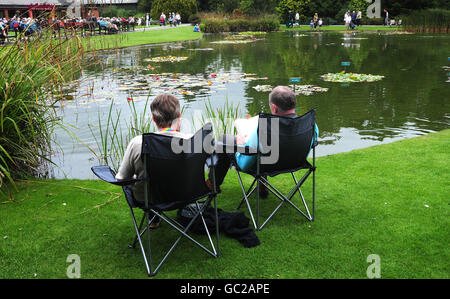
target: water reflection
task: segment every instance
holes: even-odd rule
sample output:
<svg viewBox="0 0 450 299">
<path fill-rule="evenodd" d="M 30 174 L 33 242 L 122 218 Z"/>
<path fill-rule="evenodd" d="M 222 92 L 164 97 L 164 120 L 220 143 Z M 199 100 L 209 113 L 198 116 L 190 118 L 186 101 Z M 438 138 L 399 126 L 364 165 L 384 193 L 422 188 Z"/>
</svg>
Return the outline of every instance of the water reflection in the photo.
<svg viewBox="0 0 450 299">
<path fill-rule="evenodd" d="M 64 91 L 69 100 L 63 103 L 59 112 L 65 122 L 76 127 L 73 131 L 80 140 L 95 149 L 97 145 L 88 124 L 95 125 L 104 121 L 113 98 L 116 109 L 122 109 L 122 119 L 128 119 L 127 98 L 132 97 L 138 110 L 143 108 L 149 92 L 145 87 L 152 77 L 163 73 L 189 75 L 201 82 L 207 82 L 200 77 L 215 74 L 249 74 L 262 80 L 245 80 L 245 76 L 220 85 L 198 87 L 205 91 L 178 95 L 185 107 L 185 115 L 187 119 L 197 110 L 204 110 L 204 104 L 209 98 L 214 107 L 221 107 L 226 101 L 239 104 L 242 114 L 249 113 L 254 115 L 261 111 L 269 112 L 267 93 L 256 91 L 253 87 L 260 85 L 288 85 L 290 77 L 302 77 L 302 83 L 329 88 L 327 93 L 308 96 L 298 95 L 297 111 L 300 115 L 312 108 L 317 108 L 317 120 L 320 130 L 319 155 L 327 155 L 424 134 L 449 127 L 450 112 L 448 76 L 445 67 L 447 60 L 450 38 L 445 35 L 424 39 L 424 35 L 358 34 L 284 32 L 268 34 L 265 39 L 246 44 L 215 44 L 211 42 L 223 39 L 223 36 L 209 35 L 198 41 L 132 48 L 99 53 L 86 59 L 86 64 L 80 78 Z M 91 178 L 89 167 L 97 163 L 88 149 L 62 131 L 57 131 L 56 161 L 62 168 L 55 171 L 55 177 Z M 321 81 L 320 76 L 326 73 L 341 72 L 341 61 L 352 61 L 348 71 L 386 76 L 382 81 L 371 83 L 354 83 L 346 85 Z M 144 59 L 166 55 L 189 57 L 188 60 L 175 63 L 149 63 Z M 187 88 L 192 81 L 180 82 L 180 88 Z"/>
</svg>

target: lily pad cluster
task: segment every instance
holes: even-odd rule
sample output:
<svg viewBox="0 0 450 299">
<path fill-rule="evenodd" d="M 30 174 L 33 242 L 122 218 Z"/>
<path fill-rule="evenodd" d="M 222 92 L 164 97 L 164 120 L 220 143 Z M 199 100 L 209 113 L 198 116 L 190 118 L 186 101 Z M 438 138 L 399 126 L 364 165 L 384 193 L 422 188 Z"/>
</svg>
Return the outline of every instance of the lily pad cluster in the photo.
<svg viewBox="0 0 450 299">
<path fill-rule="evenodd" d="M 304 95 L 309 96 L 314 94 L 315 93 L 323 93 L 328 91 L 330 89 L 312 85 L 299 85 L 293 86 L 295 85 L 290 85 L 290 87 L 294 90 L 296 95 Z M 261 92 L 270 92 L 272 91 L 274 87 L 270 85 L 258 85 L 253 87 L 256 91 Z"/>
<path fill-rule="evenodd" d="M 250 32 L 247 32 L 247 34 L 235 34 L 229 35 L 223 40 L 211 42 L 213 44 L 243 44 L 250 43 L 261 40 L 263 40 L 266 38 L 257 38 L 253 36 L 256 35 L 263 35 Z"/>
<path fill-rule="evenodd" d="M 268 32 L 260 31 L 248 31 L 246 32 L 239 32 L 238 35 L 247 36 L 257 36 L 266 35 L 267 33 Z"/>
<path fill-rule="evenodd" d="M 194 51 L 212 51 L 215 49 L 211 48 L 192 48 L 187 50 Z"/>
<path fill-rule="evenodd" d="M 149 58 L 144 59 L 144 61 L 149 62 L 158 62 L 156 63 L 163 62 L 172 62 L 170 63 L 184 61 L 188 59 L 190 57 L 180 57 L 168 55 L 169 56 L 164 56 Z"/>
<path fill-rule="evenodd" d="M 127 75 L 120 78 L 120 86 L 116 89 L 135 95 L 156 95 L 162 93 L 169 93 L 190 96 L 211 94 L 227 88 L 225 84 L 240 82 L 259 80 L 268 80 L 266 77 L 260 78 L 255 76 L 255 74 L 226 72 L 217 74 L 211 73 L 189 74 L 179 73 L 142 74 Z"/>
<path fill-rule="evenodd" d="M 347 83 L 358 82 L 373 82 L 382 80 L 385 76 L 367 74 L 349 73 L 343 72 L 339 72 L 341 73 L 328 73 L 321 76 L 321 77 L 324 81 L 333 82 Z"/>
<path fill-rule="evenodd" d="M 256 39 L 225 39 L 225 40 L 210 42 L 213 44 L 244 44 L 251 43 L 256 41 Z"/>
</svg>

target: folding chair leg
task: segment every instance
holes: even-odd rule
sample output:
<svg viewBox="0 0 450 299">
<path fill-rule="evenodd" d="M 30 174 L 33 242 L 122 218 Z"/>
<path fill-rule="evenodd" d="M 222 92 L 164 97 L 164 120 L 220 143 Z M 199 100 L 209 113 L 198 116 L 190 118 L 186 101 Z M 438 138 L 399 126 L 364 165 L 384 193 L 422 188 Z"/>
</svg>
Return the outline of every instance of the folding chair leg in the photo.
<svg viewBox="0 0 450 299">
<path fill-rule="evenodd" d="M 141 237 L 141 234 L 136 222 L 135 216 L 132 207 L 130 207 L 133 223 L 135 228 L 136 234 L 144 260 L 148 276 L 153 276 L 151 264 L 151 254 L 148 257 L 144 248 Z M 148 244 L 148 251 L 150 251 L 150 234 L 148 229 L 147 228 Z M 143 219 L 147 219 L 147 223 L 149 224 L 149 221 L 148 212 L 143 212 L 145 213 Z M 148 258 L 149 257 L 150 261 L 149 265 Z"/>
<path fill-rule="evenodd" d="M 145 230 L 142 230 L 142 226 L 144 221 L 146 217 L 146 216 L 145 212 L 142 218 L 141 222 L 138 229 L 140 233 L 141 238 L 144 233 L 145 233 L 149 226 L 143 229 Z M 129 248 L 135 248 L 136 246 L 137 240 L 138 242 L 138 237 L 136 236 L 133 243 L 129 245 Z M 149 225 L 153 222 L 156 217 L 156 215 L 154 215 L 150 221 L 150 223 Z"/>
<path fill-rule="evenodd" d="M 310 211 L 309 211 L 307 203 L 306 203 L 303 195 L 299 186 L 297 189 L 299 193 L 301 199 L 308 215 L 307 219 L 311 221 L 312 221 L 312 219 Z M 291 173 L 293 178 L 296 185 L 297 187 L 298 183 L 298 182 L 294 173 Z"/>
<path fill-rule="evenodd" d="M 129 245 L 129 248 L 135 248 L 136 246 L 137 240 L 138 242 L 138 237 L 136 236 L 132 244 Z M 140 224 L 138 228 L 138 231 L 141 232 L 142 226 L 145 219 L 145 214 L 144 214 L 141 220 Z"/>
<path fill-rule="evenodd" d="M 252 189 L 256 181 L 256 179 L 254 179 L 254 180 L 250 187 L 245 194 L 247 195 L 247 198 L 251 196 L 251 195 L 254 191 L 257 188 L 255 187 Z M 242 206 L 242 205 L 245 201 L 245 197 L 244 195 L 239 205 L 235 209 L 235 210 L 239 210 Z M 238 174 L 239 180 L 242 187 L 243 187 L 243 184 L 238 172 Z M 252 190 L 250 191 L 251 188 Z"/>
<path fill-rule="evenodd" d="M 240 172 L 236 170 L 238 177 L 240 183 L 241 189 L 244 195 L 244 197 L 243 201 L 245 201 L 247 205 L 252 221 L 255 228 L 256 229 L 258 229 L 258 226 L 253 214 L 249 203 L 247 194 L 245 191 L 241 177 L 239 173 Z M 252 184 L 253 187 L 253 184 L 257 181 L 256 178 Z M 248 194 L 252 195 L 250 194 L 256 189 L 254 188 L 251 193 Z M 259 201 L 259 194 L 257 194 L 258 198 Z M 240 207 L 242 203 L 241 201 L 241 204 L 238 206 Z M 260 216 L 258 215 L 257 215 L 258 217 Z M 257 184 L 256 187 L 258 186 Z M 257 212 L 259 212 L 258 210 Z"/>
</svg>

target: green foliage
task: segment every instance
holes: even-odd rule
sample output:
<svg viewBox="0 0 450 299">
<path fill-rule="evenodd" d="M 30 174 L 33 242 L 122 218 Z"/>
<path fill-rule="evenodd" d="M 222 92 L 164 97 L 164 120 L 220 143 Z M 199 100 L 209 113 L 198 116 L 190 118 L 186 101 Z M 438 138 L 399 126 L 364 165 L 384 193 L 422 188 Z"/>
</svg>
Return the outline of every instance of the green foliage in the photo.
<svg viewBox="0 0 450 299">
<path fill-rule="evenodd" d="M 361 23 L 364 25 L 383 25 L 384 23 L 384 22 L 383 18 L 371 18 L 363 17 Z"/>
<path fill-rule="evenodd" d="M 60 91 L 64 82 L 72 77 L 75 71 L 80 70 L 80 56 L 82 51 L 82 44 L 80 39 L 76 37 L 54 41 L 51 32 L 44 31 L 30 39 L 22 42 L 23 36 L 19 37 L 13 45 L 0 48 L 0 63 L 2 71 L 0 73 L 0 187 L 6 183 L 10 183 L 5 187 L 14 186 L 15 179 L 43 173 L 42 164 L 49 162 L 52 140 L 52 129 L 61 123 L 53 108 L 61 98 Z"/>
<path fill-rule="evenodd" d="M 136 12 L 136 10 L 132 9 L 119 8 L 115 6 L 107 6 L 102 9 L 101 14 L 104 17 L 123 17 L 127 18 L 131 16 L 135 16 Z"/>
<path fill-rule="evenodd" d="M 407 16 L 402 18 L 403 25 L 406 30 L 414 32 L 422 32 L 445 33 L 449 33 L 450 21 L 450 10 L 436 9 L 429 9 L 422 11 L 416 11 Z"/>
<path fill-rule="evenodd" d="M 386 8 L 389 12 L 391 16 L 407 15 L 415 11 L 421 11 L 430 8 L 436 8 L 440 9 L 449 10 L 450 8 L 450 1 L 446 0 L 384 0 L 382 2 L 383 8 Z"/>
<path fill-rule="evenodd" d="M 192 24 L 197 24 L 201 22 L 201 18 L 199 14 L 197 13 L 195 14 L 193 14 L 189 17 L 188 22 Z"/>
<path fill-rule="evenodd" d="M 196 0 L 154 0 L 152 3 L 151 13 L 151 17 L 157 21 L 160 17 L 161 13 L 164 12 L 167 17 L 169 12 L 180 13 L 183 22 L 186 22 L 190 16 L 197 13 L 197 4 Z"/>
<path fill-rule="evenodd" d="M 285 23 L 288 21 L 289 17 L 289 11 L 293 11 L 292 12 L 294 16 L 298 12 L 301 18 L 303 19 L 307 17 L 309 10 L 308 8 L 311 2 L 311 0 L 281 0 L 278 5 L 276 9 L 282 22 Z"/>
<path fill-rule="evenodd" d="M 239 9 L 244 13 L 248 15 L 255 15 L 263 13 L 270 14 L 272 14 L 276 12 L 277 0 L 241 0 Z"/>
<path fill-rule="evenodd" d="M 231 14 L 234 10 L 239 8 L 240 4 L 240 0 L 208 0 L 204 1 L 198 1 L 204 3 L 199 3 L 199 7 L 201 7 L 202 11 L 212 11 L 220 13 L 224 13 Z"/>
<path fill-rule="evenodd" d="M 363 16 L 367 14 L 366 13 L 367 9 L 370 4 L 364 0 L 351 0 L 349 4 L 348 5 L 349 10 L 354 11 L 360 10 L 361 11 Z"/>
<path fill-rule="evenodd" d="M 138 3 L 138 11 L 145 14 L 146 13 L 150 13 L 151 8 L 153 0 L 139 0 Z"/>
<path fill-rule="evenodd" d="M 233 32 L 256 31 L 263 31 L 267 32 L 274 31 L 278 30 L 280 25 L 279 21 L 277 17 L 272 15 L 268 15 L 264 16 L 248 18 L 238 18 L 234 19 L 230 18 L 211 17 L 202 20 L 201 27 L 202 32 L 210 33 L 227 32 Z"/>
</svg>

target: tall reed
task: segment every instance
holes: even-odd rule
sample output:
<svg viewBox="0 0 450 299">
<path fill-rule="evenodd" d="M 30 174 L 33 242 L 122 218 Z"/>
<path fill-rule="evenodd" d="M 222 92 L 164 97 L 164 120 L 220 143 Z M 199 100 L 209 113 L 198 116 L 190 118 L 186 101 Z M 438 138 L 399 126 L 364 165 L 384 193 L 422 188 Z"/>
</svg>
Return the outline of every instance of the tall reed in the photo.
<svg viewBox="0 0 450 299">
<path fill-rule="evenodd" d="M 52 38 L 51 32 L 44 31 L 31 37 L 20 36 L 12 45 L 0 47 L 0 188 L 10 191 L 10 186 L 16 188 L 15 179 L 43 173 L 41 167 L 44 161 L 50 162 L 49 158 L 51 152 L 52 134 L 55 126 L 62 125 L 56 114 L 55 106 L 61 98 L 62 86 L 66 80 L 70 80 L 74 73 L 80 71 L 80 57 L 83 53 L 82 43 L 78 37 L 56 40 Z"/>
<path fill-rule="evenodd" d="M 443 9 L 427 9 L 429 10 L 415 11 L 409 15 L 402 18 L 403 25 L 405 30 L 412 32 L 425 33 L 449 33 L 450 25 L 450 11 Z"/>
<path fill-rule="evenodd" d="M 113 110 L 114 105 L 114 101 L 112 101 L 106 118 L 106 122 L 102 123 L 103 116 L 99 114 L 98 117 L 98 125 L 89 124 L 89 128 L 97 146 L 97 151 L 93 151 L 99 161 L 100 164 L 105 164 L 111 166 L 111 168 L 117 171 L 124 155 L 128 144 L 133 138 L 146 132 L 150 132 L 155 129 L 149 110 L 149 97 L 147 97 L 143 110 L 139 112 L 137 110 L 134 101 L 129 101 L 128 105 L 130 112 L 130 118 L 124 122 L 122 116 L 122 110 Z"/>
</svg>

